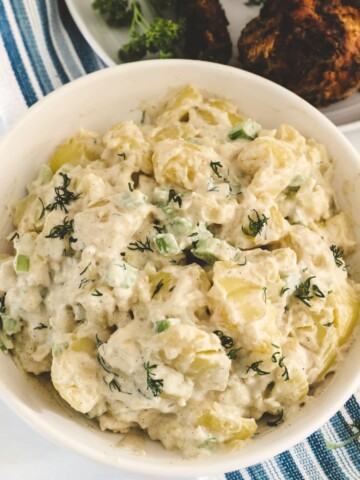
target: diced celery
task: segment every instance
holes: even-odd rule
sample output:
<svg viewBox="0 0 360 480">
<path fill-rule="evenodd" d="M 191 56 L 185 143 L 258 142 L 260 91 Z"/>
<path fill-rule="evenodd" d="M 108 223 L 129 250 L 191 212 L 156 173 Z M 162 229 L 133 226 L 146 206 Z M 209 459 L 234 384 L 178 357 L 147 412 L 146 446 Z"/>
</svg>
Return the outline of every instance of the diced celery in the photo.
<svg viewBox="0 0 360 480">
<path fill-rule="evenodd" d="M 189 233 L 191 231 L 192 225 L 191 221 L 186 218 L 177 216 L 168 224 L 167 229 L 169 231 L 175 235 L 181 235 Z"/>
<path fill-rule="evenodd" d="M 138 275 L 138 270 L 130 265 L 123 261 L 119 260 L 119 261 L 112 263 L 107 271 L 106 280 L 109 286 L 114 287 L 127 289 L 131 287 L 135 282 Z"/>
<path fill-rule="evenodd" d="M 68 342 L 61 342 L 63 343 L 55 344 L 52 347 L 52 355 L 55 357 L 60 355 L 68 348 L 69 344 Z"/>
<path fill-rule="evenodd" d="M 147 196 L 145 195 L 141 192 L 137 190 L 135 191 L 130 193 L 126 192 L 122 192 L 117 195 L 116 196 L 114 200 L 118 202 L 120 206 L 127 208 L 132 208 L 141 207 L 145 205 L 147 201 Z"/>
<path fill-rule="evenodd" d="M 242 254 L 240 250 L 230 245 L 226 242 L 216 238 L 211 237 L 204 240 L 200 240 L 192 250 L 193 255 L 207 262 L 208 263 L 212 263 L 218 260 L 227 261 L 236 261 L 240 260 Z"/>
<path fill-rule="evenodd" d="M 19 254 L 16 259 L 16 265 L 15 269 L 17 273 L 20 272 L 28 272 L 30 268 L 30 259 L 27 255 L 23 255 Z"/>
<path fill-rule="evenodd" d="M 246 119 L 236 124 L 234 128 L 228 133 L 228 138 L 231 140 L 235 140 L 240 138 L 249 140 L 253 140 L 257 137 L 259 132 L 261 129 L 261 125 L 255 121 L 251 119 Z"/>
<path fill-rule="evenodd" d="M 8 351 L 9 350 L 13 348 L 13 342 L 4 334 L 5 333 L 0 331 L 0 350 L 6 354 Z"/>
<path fill-rule="evenodd" d="M 3 331 L 8 335 L 13 335 L 17 333 L 21 330 L 22 326 L 22 322 L 20 319 L 14 318 L 6 314 L 1 314 L 1 318 L 3 326 Z"/>
<path fill-rule="evenodd" d="M 207 231 L 206 225 L 204 222 L 200 221 L 197 225 L 196 230 L 188 236 L 191 240 L 193 242 L 201 240 L 205 240 L 205 239 L 213 237 L 213 235 L 208 229 Z"/>
<path fill-rule="evenodd" d="M 44 185 L 48 184 L 51 180 L 53 176 L 53 173 L 51 169 L 48 165 L 42 165 L 39 170 L 37 181 L 39 182 L 39 185 Z"/>
<path fill-rule="evenodd" d="M 169 200 L 169 190 L 161 187 L 156 187 L 153 192 L 153 203 L 159 207 L 163 207 L 167 205 Z"/>
<path fill-rule="evenodd" d="M 160 333 L 168 329 L 171 325 L 171 323 L 166 319 L 158 321 L 157 321 L 155 325 L 155 331 L 156 333 Z"/>
<path fill-rule="evenodd" d="M 304 176 L 300 175 L 296 175 L 291 181 L 288 186 L 291 190 L 293 190 L 297 191 L 304 182 L 306 179 Z"/>
<path fill-rule="evenodd" d="M 159 234 L 154 237 L 154 243 L 156 247 L 156 248 L 160 254 L 165 256 L 174 255 L 178 254 L 181 251 L 173 234 L 169 234 L 167 233 L 165 234 Z"/>
</svg>

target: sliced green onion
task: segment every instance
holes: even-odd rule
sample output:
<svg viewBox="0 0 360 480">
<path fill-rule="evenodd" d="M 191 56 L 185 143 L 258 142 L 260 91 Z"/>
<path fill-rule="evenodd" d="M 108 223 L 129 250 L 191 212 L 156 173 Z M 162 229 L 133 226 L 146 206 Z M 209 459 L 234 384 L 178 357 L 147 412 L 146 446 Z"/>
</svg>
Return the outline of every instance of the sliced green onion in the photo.
<svg viewBox="0 0 360 480">
<path fill-rule="evenodd" d="M 155 325 L 155 331 L 156 333 L 160 333 L 166 331 L 171 325 L 171 323 L 166 319 L 158 321 L 157 321 Z"/>
<path fill-rule="evenodd" d="M 19 272 L 28 272 L 30 268 L 30 259 L 28 256 L 24 255 L 18 255 L 16 263 L 16 271 Z"/>
<path fill-rule="evenodd" d="M 228 133 L 228 138 L 231 140 L 235 140 L 240 138 L 249 140 L 253 140 L 257 137 L 259 132 L 261 129 L 261 125 L 255 121 L 251 119 L 246 119 L 236 124 L 234 128 Z"/>
</svg>

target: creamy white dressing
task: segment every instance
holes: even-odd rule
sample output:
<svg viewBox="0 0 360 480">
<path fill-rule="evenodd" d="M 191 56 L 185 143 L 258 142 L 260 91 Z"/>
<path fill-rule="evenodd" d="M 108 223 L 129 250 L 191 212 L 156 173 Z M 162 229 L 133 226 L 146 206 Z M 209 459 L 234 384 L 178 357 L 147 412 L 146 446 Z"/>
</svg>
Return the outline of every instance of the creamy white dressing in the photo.
<svg viewBox="0 0 360 480">
<path fill-rule="evenodd" d="M 41 169 L 38 179 L 28 185 L 28 195 L 14 206 L 14 222 L 17 234 L 13 240 L 15 255 L 0 260 L 0 293 L 5 297 L 0 345 L 10 350 L 26 371 L 34 373 L 50 372 L 55 389 L 74 409 L 98 420 L 100 428 L 125 433 L 141 427 L 168 449 L 180 450 L 184 456 L 206 455 L 217 449 L 236 448 L 252 437 L 264 417 L 282 420 L 309 398 L 309 388 L 322 382 L 326 373 L 334 368 L 359 314 L 359 286 L 348 279 L 344 256 L 356 247 L 349 217 L 337 210 L 331 183 L 332 165 L 324 147 L 304 137 L 292 127 L 283 125 L 274 130 L 263 130 L 252 120 L 246 121 L 232 103 L 187 86 L 171 93 L 159 106 L 148 111 L 145 125 L 123 121 L 103 135 L 83 130 L 57 149 L 48 166 Z M 239 138 L 229 139 L 229 132 L 240 132 Z M 251 129 L 241 133 L 241 125 L 251 125 Z"/>
</svg>

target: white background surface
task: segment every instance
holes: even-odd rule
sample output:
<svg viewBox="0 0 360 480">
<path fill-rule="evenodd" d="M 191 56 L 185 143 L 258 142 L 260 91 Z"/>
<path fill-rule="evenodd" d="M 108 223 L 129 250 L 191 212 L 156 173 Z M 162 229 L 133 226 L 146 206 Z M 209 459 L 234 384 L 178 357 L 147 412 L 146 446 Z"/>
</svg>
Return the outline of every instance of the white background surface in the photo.
<svg viewBox="0 0 360 480">
<path fill-rule="evenodd" d="M 6 405 L 0 402 L 0 480 L 110 480 L 133 480 L 154 479 L 154 477 L 146 477 L 130 475 L 92 462 L 53 444 L 35 432 L 12 412 Z M 360 153 L 360 128 L 346 135 Z M 172 478 L 171 471 L 168 478 Z"/>
</svg>

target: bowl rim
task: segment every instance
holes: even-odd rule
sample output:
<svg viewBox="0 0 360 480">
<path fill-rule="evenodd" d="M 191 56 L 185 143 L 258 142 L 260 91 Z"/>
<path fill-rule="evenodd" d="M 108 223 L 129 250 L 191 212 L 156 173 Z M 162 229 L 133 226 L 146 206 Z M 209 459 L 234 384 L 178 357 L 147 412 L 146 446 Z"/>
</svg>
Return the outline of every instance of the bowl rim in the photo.
<svg viewBox="0 0 360 480">
<path fill-rule="evenodd" d="M 332 135 L 336 137 L 336 142 L 355 159 L 360 163 L 360 155 L 343 134 L 325 115 L 297 95 L 281 86 L 259 76 L 234 67 L 195 60 L 169 59 L 167 60 L 148 60 L 110 67 L 86 75 L 64 85 L 45 96 L 30 108 L 18 122 L 14 124 L 0 141 L 0 150 L 7 147 L 19 130 L 39 111 L 59 97 L 66 96 L 68 91 L 79 90 L 94 82 L 113 76 L 122 75 L 134 70 L 145 71 L 149 69 L 165 70 L 174 66 L 202 69 L 215 73 L 221 70 L 235 76 L 244 78 L 252 81 L 255 89 L 257 84 L 262 84 L 282 94 L 286 103 L 287 98 L 292 103 L 296 102 L 306 112 L 323 123 Z M 286 434 L 283 440 L 274 443 L 271 447 L 260 453 L 247 454 L 247 458 L 239 459 L 238 466 L 234 465 L 234 458 L 217 457 L 216 463 L 212 463 L 206 468 L 206 459 L 200 464 L 195 464 L 190 461 L 176 466 L 176 472 L 171 472 L 171 477 L 221 474 L 260 463 L 291 448 L 308 437 L 330 419 L 344 404 L 360 385 L 360 372 L 354 376 L 353 381 L 344 388 L 322 414 L 309 424 L 305 423 L 302 427 L 292 433 L 290 439 Z M 13 411 L 36 431 L 58 445 L 69 449 L 94 461 L 128 472 L 146 475 L 153 475 L 149 470 L 149 463 L 142 462 L 140 458 L 121 459 L 118 464 L 92 448 L 81 444 L 45 421 L 40 415 L 36 415 L 6 387 L 6 384 L 0 376 L 0 397 Z M 156 471 L 156 475 L 168 478 L 171 461 L 165 464 L 152 466 Z"/>
</svg>

